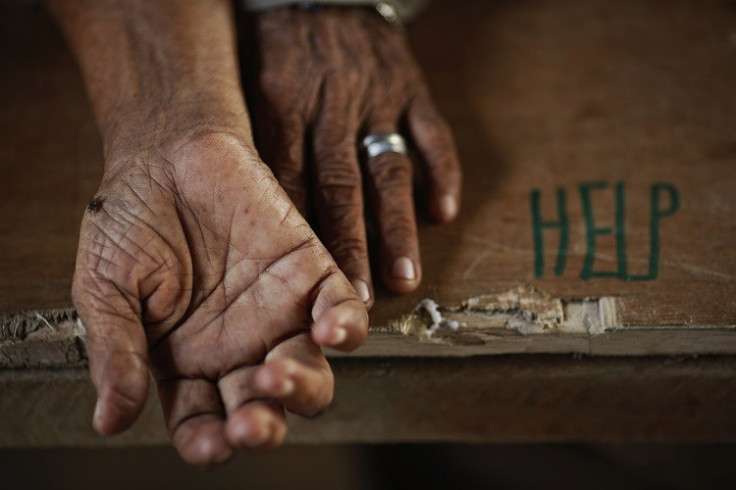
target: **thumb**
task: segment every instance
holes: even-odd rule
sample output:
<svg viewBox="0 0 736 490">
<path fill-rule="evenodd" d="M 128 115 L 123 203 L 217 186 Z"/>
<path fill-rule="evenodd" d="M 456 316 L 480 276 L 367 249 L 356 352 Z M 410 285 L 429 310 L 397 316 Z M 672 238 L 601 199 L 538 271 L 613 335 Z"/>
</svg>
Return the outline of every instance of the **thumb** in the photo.
<svg viewBox="0 0 736 490">
<path fill-rule="evenodd" d="M 72 295 L 74 303 L 87 332 L 87 349 L 91 379 L 97 390 L 97 400 L 93 420 L 94 429 L 104 435 L 116 434 L 130 427 L 139 416 L 145 404 L 148 392 L 149 376 L 146 338 L 140 319 L 139 307 L 136 299 L 126 294 L 109 281 L 95 279 L 86 274 L 81 278 L 75 273 Z"/>
</svg>

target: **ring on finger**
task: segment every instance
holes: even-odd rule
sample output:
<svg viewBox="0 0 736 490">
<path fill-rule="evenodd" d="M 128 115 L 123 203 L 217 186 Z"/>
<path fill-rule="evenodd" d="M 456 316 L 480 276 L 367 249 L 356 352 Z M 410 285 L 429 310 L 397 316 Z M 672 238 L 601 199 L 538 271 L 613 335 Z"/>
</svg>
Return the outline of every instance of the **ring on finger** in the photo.
<svg viewBox="0 0 736 490">
<path fill-rule="evenodd" d="M 403 155 L 407 155 L 407 147 L 406 142 L 400 134 L 396 133 L 371 133 L 362 140 L 363 146 L 369 159 L 380 155 L 384 153 L 391 152 L 397 153 Z"/>
</svg>

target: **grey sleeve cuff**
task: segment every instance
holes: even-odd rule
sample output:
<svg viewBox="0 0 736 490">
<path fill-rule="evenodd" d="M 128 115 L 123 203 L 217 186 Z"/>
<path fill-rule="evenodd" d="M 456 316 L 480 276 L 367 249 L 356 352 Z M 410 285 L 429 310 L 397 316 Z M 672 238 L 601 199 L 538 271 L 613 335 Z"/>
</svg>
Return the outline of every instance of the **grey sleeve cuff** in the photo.
<svg viewBox="0 0 736 490">
<path fill-rule="evenodd" d="M 278 8 L 296 5 L 324 5 L 347 6 L 374 6 L 380 2 L 377 0 L 239 0 L 242 6 L 249 11 L 258 11 Z M 395 9 L 400 19 L 404 22 L 411 20 L 426 4 L 428 0 L 391 0 L 393 1 L 383 1 L 392 5 Z"/>
</svg>

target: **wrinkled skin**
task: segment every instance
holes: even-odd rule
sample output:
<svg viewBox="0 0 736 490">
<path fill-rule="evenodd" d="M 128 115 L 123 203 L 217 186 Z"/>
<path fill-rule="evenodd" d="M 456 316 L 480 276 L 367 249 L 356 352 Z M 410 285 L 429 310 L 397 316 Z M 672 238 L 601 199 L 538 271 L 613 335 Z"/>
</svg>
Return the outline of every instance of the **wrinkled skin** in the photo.
<svg viewBox="0 0 736 490">
<path fill-rule="evenodd" d="M 404 121 L 408 130 L 404 134 L 417 147 L 420 166 L 426 175 L 427 203 L 432 216 L 443 223 L 456 217 L 460 201 L 461 174 L 452 135 L 434 106 L 420 71 L 408 48 L 402 31 L 395 28 L 370 9 L 337 7 L 316 10 L 282 9 L 256 15 L 256 32 L 262 69 L 259 80 L 259 95 L 253 122 L 261 154 L 300 211 L 307 213 L 310 194 L 323 241 L 366 304 L 370 305 L 374 297 L 366 238 L 363 188 L 358 146 L 366 134 L 402 131 Z M 421 266 L 412 191 L 412 165 L 407 157 L 394 153 L 385 153 L 367 162 L 365 174 L 371 214 L 375 220 L 380 250 L 380 270 L 385 284 L 394 292 L 405 293 L 417 288 L 421 279 Z M 307 175 L 307 160 L 313 165 L 312 175 Z M 311 148 L 311 154 L 305 154 L 305 148 Z"/>
<path fill-rule="evenodd" d="M 86 328 L 90 375 L 98 393 L 93 425 L 103 435 L 119 433 L 135 422 L 146 400 L 150 372 L 155 380 L 172 442 L 186 462 L 207 467 L 223 461 L 239 448 L 268 449 L 280 444 L 285 434 L 284 410 L 309 416 L 323 409 L 333 396 L 333 378 L 320 346 L 352 350 L 366 337 L 368 319 L 365 305 L 255 151 L 238 71 L 233 3 L 228 0 L 46 0 L 50 10 L 62 28 L 78 60 L 103 143 L 105 164 L 102 182 L 82 221 L 73 288 L 73 301 Z"/>
<path fill-rule="evenodd" d="M 315 13 L 286 10 L 260 15 L 258 34 L 267 57 L 261 77 L 265 84 L 265 144 L 260 148 L 294 201 L 295 206 L 256 152 L 238 75 L 233 6 L 231 0 L 46 0 L 79 61 L 104 146 L 105 168 L 95 204 L 83 215 L 72 296 L 87 331 L 90 373 L 98 394 L 93 424 L 106 436 L 126 429 L 136 420 L 145 402 L 150 371 L 155 381 L 173 443 L 185 461 L 206 467 L 225 460 L 239 447 L 266 449 L 279 445 L 285 434 L 284 410 L 307 416 L 322 410 L 333 397 L 333 376 L 319 346 L 352 350 L 365 339 L 368 321 L 366 309 L 371 297 L 356 138 L 363 132 L 393 131 L 405 115 L 428 172 L 430 208 L 437 219 L 447 220 L 456 214 L 460 180 L 451 137 L 432 104 L 400 34 L 365 9 L 326 9 Z M 381 239 L 384 274 L 390 287 L 401 292 L 415 289 L 421 276 L 411 193 L 411 168 L 406 158 L 388 153 L 369 163 L 369 184 Z M 305 209 L 302 145 L 307 128 L 314 134 L 317 204 L 324 235 L 337 264 L 298 211 Z"/>
<path fill-rule="evenodd" d="M 94 424 L 100 432 L 110 435 L 126 428 L 136 419 L 146 400 L 149 366 L 157 385 L 167 425 L 175 446 L 186 461 L 204 466 L 225 460 L 239 447 L 268 448 L 280 444 L 285 434 L 284 408 L 302 415 L 314 415 L 332 400 L 333 376 L 318 344 L 349 350 L 360 344 L 367 333 L 366 309 L 342 273 L 266 167 L 248 145 L 231 136 L 216 133 L 197 136 L 176 144 L 117 157 L 108 163 L 98 194 L 104 200 L 97 210 L 87 210 L 83 219 L 73 290 L 74 302 L 88 330 L 90 370 L 99 395 Z"/>
</svg>

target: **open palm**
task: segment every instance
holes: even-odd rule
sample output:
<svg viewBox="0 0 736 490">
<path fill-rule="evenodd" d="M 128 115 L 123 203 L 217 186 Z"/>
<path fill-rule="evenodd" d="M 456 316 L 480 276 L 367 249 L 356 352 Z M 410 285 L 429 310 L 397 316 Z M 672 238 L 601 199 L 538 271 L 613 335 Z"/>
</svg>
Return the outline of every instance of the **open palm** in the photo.
<svg viewBox="0 0 736 490">
<path fill-rule="evenodd" d="M 119 433 L 135 421 L 146 400 L 149 368 L 156 381 L 167 425 L 174 444 L 186 461 L 208 465 L 228 458 L 236 447 L 270 447 L 280 444 L 285 434 L 284 408 L 302 415 L 314 415 L 332 401 L 333 377 L 319 345 L 349 350 L 359 346 L 367 332 L 367 312 L 354 290 L 258 156 L 235 138 L 220 134 L 200 136 L 165 152 L 159 149 L 114 159 L 108 166 L 98 194 L 100 204 L 90 207 L 83 220 L 73 290 L 74 302 L 89 333 L 88 347 L 91 375 L 99 393 L 94 425 L 103 434 Z"/>
</svg>

